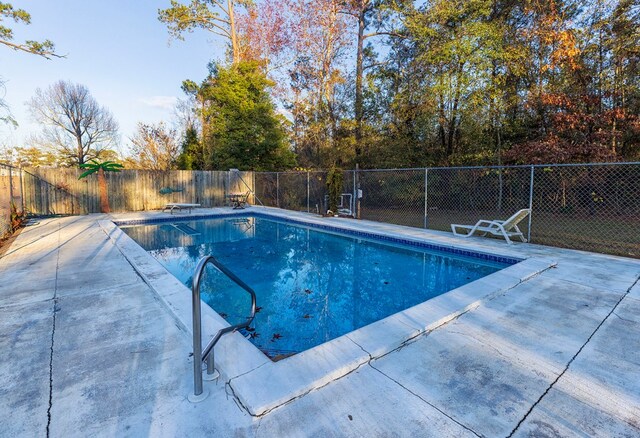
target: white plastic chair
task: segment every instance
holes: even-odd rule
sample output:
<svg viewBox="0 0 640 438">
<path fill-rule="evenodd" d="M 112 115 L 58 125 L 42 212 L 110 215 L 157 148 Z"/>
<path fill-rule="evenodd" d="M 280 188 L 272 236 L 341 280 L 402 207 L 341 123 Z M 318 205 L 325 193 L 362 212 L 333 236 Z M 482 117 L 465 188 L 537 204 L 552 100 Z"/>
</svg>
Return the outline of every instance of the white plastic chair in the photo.
<svg viewBox="0 0 640 438">
<path fill-rule="evenodd" d="M 480 220 L 474 225 L 469 225 L 451 224 L 451 228 L 454 235 L 461 237 L 469 237 L 478 232 L 482 233 L 481 236 L 486 236 L 487 233 L 498 236 L 504 237 L 508 244 L 512 244 L 510 237 L 519 237 L 523 243 L 527 241 L 517 225 L 531 213 L 531 209 L 522 209 L 517 212 L 506 220 Z M 458 227 L 469 231 L 466 234 L 460 233 L 457 230 Z"/>
</svg>

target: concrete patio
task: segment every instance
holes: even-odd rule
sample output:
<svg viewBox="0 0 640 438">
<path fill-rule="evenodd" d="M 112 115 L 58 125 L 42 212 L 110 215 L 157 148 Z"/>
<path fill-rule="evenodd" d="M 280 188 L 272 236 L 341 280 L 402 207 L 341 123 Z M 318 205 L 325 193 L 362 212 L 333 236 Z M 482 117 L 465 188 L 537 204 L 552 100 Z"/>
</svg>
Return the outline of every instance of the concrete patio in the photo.
<svg viewBox="0 0 640 438">
<path fill-rule="evenodd" d="M 640 437 L 640 260 L 523 244 L 514 245 L 507 250 L 522 257 L 552 257 L 558 264 L 435 329 L 418 336 L 392 352 L 372 358 L 357 369 L 259 416 L 249 415 L 223 380 L 205 383 L 211 394 L 203 403 L 191 404 L 186 397 L 192 390 L 191 338 L 97 222 L 109 216 L 92 215 L 34 220 L 0 254 L 0 412 L 2 437 L 29 436 L 219 436 L 223 437 L 332 436 L 475 436 L 498 437 L 523 436 L 577 436 Z M 445 233 L 352 221 L 353 226 L 369 229 L 392 230 L 446 244 L 463 244 L 485 251 L 505 251 L 504 241 L 478 238 L 463 240 Z"/>
</svg>

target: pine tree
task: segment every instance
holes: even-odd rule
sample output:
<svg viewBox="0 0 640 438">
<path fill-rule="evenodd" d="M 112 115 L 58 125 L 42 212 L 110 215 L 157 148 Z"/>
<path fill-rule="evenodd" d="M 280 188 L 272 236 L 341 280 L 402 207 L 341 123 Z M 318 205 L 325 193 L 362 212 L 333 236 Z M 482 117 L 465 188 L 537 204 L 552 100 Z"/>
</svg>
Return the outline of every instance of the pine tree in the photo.
<svg viewBox="0 0 640 438">
<path fill-rule="evenodd" d="M 204 170 L 204 160 L 201 142 L 200 142 L 196 128 L 191 126 L 186 129 L 184 138 L 181 145 L 181 153 L 177 161 L 178 169 L 185 170 Z"/>
<path fill-rule="evenodd" d="M 207 127 L 207 136 L 204 140 L 207 154 L 206 161 L 206 168 L 219 169 L 239 168 L 244 170 L 269 171 L 288 169 L 295 165 L 295 157 L 287 142 L 284 128 L 285 118 L 278 115 L 267 89 L 272 84 L 254 62 L 241 62 L 227 67 L 213 65 L 210 80 L 211 86 L 208 90 Z"/>
</svg>

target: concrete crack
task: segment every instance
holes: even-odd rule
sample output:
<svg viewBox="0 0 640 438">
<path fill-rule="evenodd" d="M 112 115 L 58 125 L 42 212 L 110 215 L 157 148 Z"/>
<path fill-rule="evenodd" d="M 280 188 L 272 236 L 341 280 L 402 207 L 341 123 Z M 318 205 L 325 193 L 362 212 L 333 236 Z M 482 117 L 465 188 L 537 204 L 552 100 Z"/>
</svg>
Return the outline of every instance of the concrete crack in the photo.
<svg viewBox="0 0 640 438">
<path fill-rule="evenodd" d="M 258 369 L 268 364 L 270 362 L 265 362 L 247 371 L 237 375 L 231 378 L 226 382 L 227 384 L 231 382 L 233 380 L 245 375 Z"/>
<path fill-rule="evenodd" d="M 259 430 L 262 424 L 263 419 L 262 417 L 258 419 L 258 423 L 255 430 L 254 437 L 255 438 L 259 437 L 258 436 Z"/>
<path fill-rule="evenodd" d="M 230 383 L 231 381 L 230 379 L 229 381 L 225 382 L 225 394 L 228 400 L 230 396 L 240 411 L 241 412 L 245 412 L 252 416 L 248 409 L 241 401 L 237 395 L 236 395 L 234 390 Z"/>
<path fill-rule="evenodd" d="M 621 320 L 627 322 L 634 324 L 636 323 L 635 321 L 625 318 L 622 317 L 615 312 L 613 312 L 613 316 L 614 315 Z"/>
<path fill-rule="evenodd" d="M 405 386 L 395 379 L 386 374 L 379 369 L 374 366 L 370 363 L 371 368 L 372 368 L 404 389 L 411 394 L 419 399 L 439 412 L 463 428 L 468 431 L 479 437 L 483 438 L 485 435 L 480 434 L 449 415 L 445 412 L 422 397 Z"/>
<path fill-rule="evenodd" d="M 359 344 L 347 335 L 346 337 L 352 342 L 356 345 L 365 353 L 369 356 L 368 362 L 369 361 L 371 361 L 373 357 L 372 355 Z"/>
<path fill-rule="evenodd" d="M 475 305 L 470 306 L 463 311 L 444 321 L 439 325 L 428 330 L 422 330 L 404 341 L 397 347 L 389 351 L 378 356 L 373 356 L 360 345 L 348 336 L 346 336 L 364 352 L 369 356 L 368 360 L 363 362 L 353 369 L 329 381 L 322 385 L 310 389 L 280 404 L 269 409 L 258 415 L 251 413 L 240 401 L 231 383 L 237 376 L 231 379 L 225 383 L 230 390 L 234 399 L 238 405 L 243 407 L 245 411 L 254 417 L 260 418 L 281 407 L 293 402 L 298 399 L 303 397 L 312 392 L 319 390 L 332 383 L 352 373 L 357 371 L 363 366 L 368 364 L 377 370 L 372 364 L 373 361 L 400 350 L 423 336 L 427 336 L 437 329 L 455 321 L 463 315 L 475 309 L 483 304 L 507 293 L 519 285 L 529 280 L 556 265 L 552 265 L 518 281 L 517 283 L 509 287 L 499 291 L 484 298 Z M 453 419 L 451 419 L 466 429 L 478 436 L 482 436 L 472 430 Z M 418 397 L 417 395 L 407 389 L 410 392 Z M 439 410 L 437 407 L 433 406 L 435 409 Z M 443 412 L 444 415 L 448 415 Z"/>
<path fill-rule="evenodd" d="M 303 393 L 289 399 L 278 405 L 274 406 L 260 414 L 254 414 L 249 411 L 249 409 L 241 403 L 233 388 L 231 384 L 231 380 L 227 384 L 232 392 L 233 396 L 240 405 L 242 405 L 246 412 L 253 417 L 257 418 L 261 418 L 265 416 L 275 410 L 281 407 L 289 404 L 309 394 L 309 393 L 317 391 L 327 386 L 332 383 L 341 379 L 359 370 L 363 366 L 369 364 L 370 360 L 366 360 L 368 361 L 363 362 L 356 367 L 342 375 L 338 376 L 323 384 L 319 386 L 315 387 L 309 389 Z"/>
<path fill-rule="evenodd" d="M 369 364 L 373 357 L 372 355 L 356 342 L 349 338 L 357 346 L 365 353 L 369 356 L 369 359 L 346 373 L 331 380 L 320 386 L 312 388 L 305 392 L 282 403 L 267 410 L 261 414 L 257 415 L 251 413 L 247 407 L 241 402 L 234 389 L 231 383 L 236 378 L 254 370 L 251 370 L 238 376 L 234 377 L 225 383 L 225 390 L 228 396 L 229 393 L 226 388 L 229 388 L 236 404 L 241 407 L 252 416 L 256 418 L 262 418 L 274 410 L 290 403 L 298 399 L 303 397 L 312 392 L 320 389 L 356 371 L 365 365 Z"/>
<path fill-rule="evenodd" d="M 47 414 L 46 436 L 50 437 L 50 429 L 52 416 L 51 415 L 53 391 L 53 366 L 54 346 L 54 342 L 56 323 L 56 317 L 58 310 L 58 301 L 57 296 L 60 253 L 60 234 L 58 234 L 58 251 L 56 261 L 56 273 L 53 299 L 52 318 L 52 329 L 50 349 L 49 368 L 49 392 Z M 60 233 L 61 226 L 58 224 L 58 233 Z"/>
<path fill-rule="evenodd" d="M 429 336 L 433 332 L 438 329 L 455 321 L 462 316 L 478 307 L 478 306 L 471 308 L 464 311 L 443 322 L 437 326 L 430 329 L 425 329 L 421 330 L 413 336 L 405 340 L 397 347 L 387 352 L 383 353 L 378 356 L 372 356 L 370 361 L 380 359 L 392 353 L 397 352 L 401 350 L 407 346 L 417 341 L 419 338 Z"/>
<path fill-rule="evenodd" d="M 535 408 L 542 400 L 565 373 L 569 368 L 572 363 L 582 351 L 601 327 L 615 311 L 624 298 L 630 293 L 632 288 L 640 281 L 640 276 L 634 282 L 619 299 L 610 311 L 594 330 L 588 338 L 569 361 L 561 373 L 553 381 L 538 399 L 530 408 L 507 437 L 507 438 L 511 438 Z"/>
</svg>

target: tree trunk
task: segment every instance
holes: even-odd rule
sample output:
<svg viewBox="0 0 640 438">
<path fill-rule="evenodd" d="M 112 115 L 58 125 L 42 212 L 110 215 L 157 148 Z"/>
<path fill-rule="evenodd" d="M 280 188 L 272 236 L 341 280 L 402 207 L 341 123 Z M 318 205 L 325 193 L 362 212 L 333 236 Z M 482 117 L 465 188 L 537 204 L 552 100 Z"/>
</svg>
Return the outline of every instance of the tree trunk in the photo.
<svg viewBox="0 0 640 438">
<path fill-rule="evenodd" d="M 456 150 L 456 136 L 459 124 L 458 117 L 458 108 L 459 102 L 458 91 L 456 91 L 456 95 L 454 99 L 449 121 L 448 125 L 447 140 L 446 152 L 447 156 L 447 160 L 453 155 Z"/>
<path fill-rule="evenodd" d="M 458 113 L 461 93 L 460 78 L 465 63 L 460 63 L 457 68 L 456 85 L 453 100 L 449 117 L 449 121 L 447 141 L 447 160 L 456 152 L 458 140 L 457 132 L 460 124 Z"/>
<path fill-rule="evenodd" d="M 81 134 L 76 136 L 77 146 L 77 151 L 78 165 L 81 165 L 85 163 L 84 156 L 84 152 L 81 138 Z"/>
<path fill-rule="evenodd" d="M 101 211 L 104 213 L 110 213 L 109 201 L 108 200 L 107 184 L 104 171 L 101 167 L 98 171 L 98 179 L 100 198 Z"/>
<path fill-rule="evenodd" d="M 360 162 L 363 149 L 362 144 L 362 128 L 364 115 L 363 100 L 363 62 L 364 40 L 364 31 L 366 26 L 365 19 L 366 8 L 362 4 L 358 16 L 358 34 L 357 47 L 356 70 L 355 93 L 355 120 L 356 124 L 355 129 L 355 157 L 356 163 Z"/>
<path fill-rule="evenodd" d="M 201 124 L 202 128 L 201 137 L 200 159 L 199 170 L 207 170 L 207 162 L 206 158 L 207 156 L 206 152 L 207 132 L 206 133 L 207 125 L 207 121 L 205 115 L 205 108 L 206 110 L 205 102 L 205 98 L 202 94 L 200 97 L 201 111 Z"/>
<path fill-rule="evenodd" d="M 234 13 L 234 4 L 233 0 L 228 0 L 228 4 L 229 22 L 231 38 L 232 52 L 232 63 L 237 64 L 240 60 L 240 52 L 238 44 L 237 37 L 235 22 Z"/>
<path fill-rule="evenodd" d="M 447 124 L 447 120 L 445 110 L 444 94 L 440 93 L 439 92 L 438 113 L 439 114 L 438 121 L 438 131 L 442 153 L 447 157 L 446 136 L 446 132 L 445 125 Z"/>
</svg>

